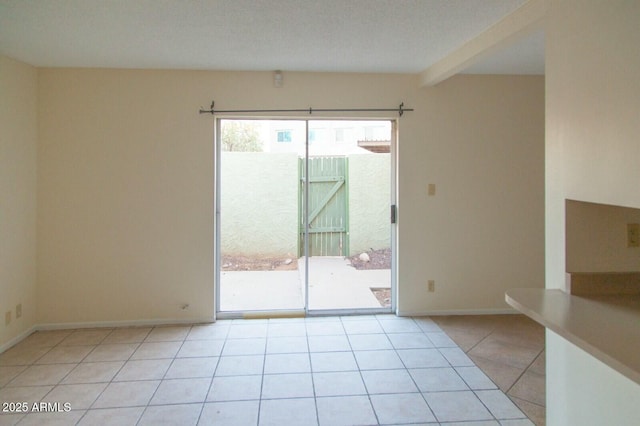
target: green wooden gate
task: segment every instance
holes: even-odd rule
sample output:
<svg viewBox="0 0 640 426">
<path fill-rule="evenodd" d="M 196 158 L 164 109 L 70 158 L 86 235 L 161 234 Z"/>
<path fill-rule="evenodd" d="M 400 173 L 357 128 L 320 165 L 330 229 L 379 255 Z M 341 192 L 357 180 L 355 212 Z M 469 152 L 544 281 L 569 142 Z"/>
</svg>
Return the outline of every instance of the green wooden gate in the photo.
<svg viewBox="0 0 640 426">
<path fill-rule="evenodd" d="M 348 172 L 348 161 L 347 157 L 326 156 L 322 157 L 313 157 L 308 160 L 309 174 L 309 203 L 308 210 L 309 228 L 308 251 L 309 256 L 347 256 L 349 252 Z M 305 159 L 300 157 L 299 162 L 300 190 L 299 203 L 299 223 L 300 227 L 299 240 L 300 256 L 304 255 L 304 241 L 305 223 L 304 219 L 305 181 Z"/>
</svg>

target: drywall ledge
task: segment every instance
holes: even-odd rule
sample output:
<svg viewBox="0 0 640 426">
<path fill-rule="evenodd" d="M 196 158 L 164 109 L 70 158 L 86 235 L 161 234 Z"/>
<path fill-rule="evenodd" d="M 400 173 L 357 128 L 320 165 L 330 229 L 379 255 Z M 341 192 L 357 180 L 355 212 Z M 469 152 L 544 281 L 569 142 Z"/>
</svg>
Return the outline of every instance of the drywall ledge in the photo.
<svg viewBox="0 0 640 426">
<path fill-rule="evenodd" d="M 505 295 L 506 302 L 513 307 L 561 336 L 636 383 L 640 384 L 640 346 L 640 298 L 635 296 L 604 296 L 588 298 L 569 295 L 561 290 L 521 288 L 508 290 Z"/>
</svg>

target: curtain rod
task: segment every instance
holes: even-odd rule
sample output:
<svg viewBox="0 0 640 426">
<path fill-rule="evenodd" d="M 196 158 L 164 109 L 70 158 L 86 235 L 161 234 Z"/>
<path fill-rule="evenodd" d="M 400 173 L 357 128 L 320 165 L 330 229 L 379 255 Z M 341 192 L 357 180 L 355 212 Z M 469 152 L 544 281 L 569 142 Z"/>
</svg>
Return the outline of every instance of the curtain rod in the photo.
<svg viewBox="0 0 640 426">
<path fill-rule="evenodd" d="M 212 101 L 210 109 L 206 110 L 201 107 L 199 111 L 200 114 L 211 114 L 213 115 L 217 113 L 307 113 L 310 115 L 316 112 L 398 112 L 399 116 L 402 117 L 404 112 L 410 112 L 415 110 L 411 108 L 404 108 L 404 103 L 402 103 L 396 108 L 359 108 L 337 109 L 332 109 L 314 108 L 310 107 L 307 109 L 262 109 L 240 110 L 215 110 L 214 107 L 215 102 Z"/>
</svg>

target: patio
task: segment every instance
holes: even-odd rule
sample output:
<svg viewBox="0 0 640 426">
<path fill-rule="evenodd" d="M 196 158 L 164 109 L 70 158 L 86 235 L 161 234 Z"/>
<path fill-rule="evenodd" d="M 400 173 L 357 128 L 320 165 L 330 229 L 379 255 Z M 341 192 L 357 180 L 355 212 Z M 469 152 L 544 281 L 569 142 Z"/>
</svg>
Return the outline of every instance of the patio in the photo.
<svg viewBox="0 0 640 426">
<path fill-rule="evenodd" d="M 372 292 L 371 288 L 390 288 L 391 274 L 389 269 L 365 270 L 357 270 L 350 265 L 348 260 L 342 257 L 322 257 L 309 257 L 309 309 L 314 310 L 339 309 L 361 309 L 382 308 L 381 304 Z M 221 271 L 220 310 L 224 312 L 246 311 L 300 310 L 304 309 L 304 290 L 305 266 L 304 257 L 298 260 L 299 269 L 291 271 Z"/>
</svg>

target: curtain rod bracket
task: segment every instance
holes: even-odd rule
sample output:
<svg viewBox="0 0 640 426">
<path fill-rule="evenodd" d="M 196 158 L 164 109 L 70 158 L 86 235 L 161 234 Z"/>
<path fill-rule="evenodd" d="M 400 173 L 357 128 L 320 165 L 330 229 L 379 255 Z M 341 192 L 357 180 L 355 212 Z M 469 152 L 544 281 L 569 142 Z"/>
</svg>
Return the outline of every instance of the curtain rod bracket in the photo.
<svg viewBox="0 0 640 426">
<path fill-rule="evenodd" d="M 215 111 L 214 109 L 215 101 L 212 100 L 209 110 L 206 110 L 201 107 L 200 108 L 199 113 L 202 114 L 208 113 L 212 115 L 214 115 Z"/>
<path fill-rule="evenodd" d="M 404 103 L 402 102 L 399 106 L 399 116 L 402 117 L 404 112 L 403 105 L 404 107 Z"/>
</svg>

